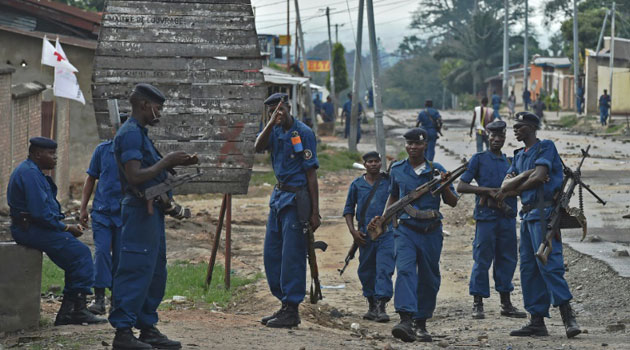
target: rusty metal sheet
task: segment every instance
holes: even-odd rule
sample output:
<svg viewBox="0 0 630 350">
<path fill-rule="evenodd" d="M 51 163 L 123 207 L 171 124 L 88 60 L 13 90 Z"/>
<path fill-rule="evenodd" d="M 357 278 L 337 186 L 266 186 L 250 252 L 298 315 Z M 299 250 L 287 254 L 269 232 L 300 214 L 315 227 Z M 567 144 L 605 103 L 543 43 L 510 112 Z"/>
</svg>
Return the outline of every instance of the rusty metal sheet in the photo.
<svg viewBox="0 0 630 350">
<path fill-rule="evenodd" d="M 250 0 L 160 0 L 156 1 L 114 0 L 106 3 L 94 62 L 93 85 L 93 100 L 99 134 L 102 139 L 111 138 L 112 128 L 107 112 L 107 99 L 119 99 L 120 111 L 131 111 L 128 97 L 135 84 L 143 82 L 152 84 L 161 89 L 167 97 L 159 125 L 149 128 L 150 136 L 163 154 L 179 150 L 198 154 L 201 163 L 200 168 L 205 173 L 194 182 L 178 188 L 177 193 L 223 193 L 242 194 L 247 192 L 254 156 L 253 144 L 258 131 L 261 107 L 267 89 L 263 88 L 262 63 Z M 196 170 L 183 168 L 179 172 L 185 173 Z"/>
</svg>

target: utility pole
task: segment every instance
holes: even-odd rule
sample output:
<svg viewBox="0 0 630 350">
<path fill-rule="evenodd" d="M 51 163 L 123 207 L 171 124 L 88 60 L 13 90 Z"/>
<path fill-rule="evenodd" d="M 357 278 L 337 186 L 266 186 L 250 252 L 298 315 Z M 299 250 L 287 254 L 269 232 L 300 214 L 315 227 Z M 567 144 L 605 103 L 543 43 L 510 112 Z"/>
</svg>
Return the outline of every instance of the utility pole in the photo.
<svg viewBox="0 0 630 350">
<path fill-rule="evenodd" d="M 502 93 L 502 99 L 506 99 L 509 94 L 508 82 L 508 78 L 509 73 L 508 71 L 509 67 L 508 58 L 509 60 L 508 53 L 508 26 L 509 4 L 509 0 L 504 0 L 504 12 L 505 10 L 504 19 L 504 26 L 503 49 L 503 79 L 502 86 L 503 84 Z"/>
<path fill-rule="evenodd" d="M 577 4 L 577 0 L 573 0 L 573 54 L 574 76 L 574 98 L 576 102 L 575 110 L 577 114 L 578 107 L 577 104 L 578 94 L 577 92 L 579 84 L 579 56 L 578 51 L 579 53 L 578 32 L 578 19 Z"/>
<path fill-rule="evenodd" d="M 386 149 L 384 128 L 383 121 L 382 99 L 380 82 L 379 63 L 379 59 L 375 28 L 374 12 L 372 0 L 367 0 L 367 11 L 369 35 L 370 49 L 372 64 L 372 79 L 374 103 L 374 114 L 376 133 L 376 141 L 377 151 L 381 156 L 381 158 L 386 159 Z M 387 166 L 386 162 L 382 162 L 382 170 L 385 170 Z"/>
<path fill-rule="evenodd" d="M 524 29 L 525 27 L 524 34 L 524 47 L 523 66 L 524 70 L 523 71 L 523 92 L 528 91 L 528 68 L 529 64 L 528 49 L 528 0 L 525 0 L 525 11 L 524 16 L 525 24 Z M 524 103 L 525 105 L 525 100 Z"/>
<path fill-rule="evenodd" d="M 335 39 L 336 37 L 335 43 L 339 42 L 338 39 L 338 29 L 339 25 L 337 24 L 335 24 Z"/>
<path fill-rule="evenodd" d="M 287 71 L 289 71 L 290 66 L 291 62 L 290 57 L 291 50 L 290 23 L 290 0 L 287 0 L 287 51 Z"/>
<path fill-rule="evenodd" d="M 610 51 L 610 55 L 609 68 L 610 72 L 609 91 L 608 91 L 611 101 L 612 101 L 613 97 L 613 74 L 614 64 L 615 42 L 615 9 L 616 5 L 614 0 L 612 4 L 611 17 L 611 28 Z M 609 114 L 609 120 L 612 121 L 612 104 L 611 102 L 611 106 Z"/>
<path fill-rule="evenodd" d="M 317 138 L 318 125 L 317 124 L 317 118 L 314 107 L 309 73 L 305 47 L 304 42 L 304 36 L 301 24 L 301 20 L 299 8 L 298 0 L 295 0 L 295 6 L 298 34 L 299 32 L 299 43 L 301 50 L 302 59 L 304 68 L 303 67 L 304 76 L 309 79 L 306 83 L 306 92 L 308 96 L 309 114 L 313 124 L 312 130 Z M 298 65 L 299 67 L 299 60 Z"/>
<path fill-rule="evenodd" d="M 326 12 L 328 32 L 329 49 L 330 69 L 330 94 L 332 98 L 334 109 L 334 115 L 335 121 L 338 113 L 337 108 L 337 100 L 335 90 L 334 68 L 333 55 L 332 40 L 331 36 L 330 19 L 330 7 L 326 7 Z"/>
<path fill-rule="evenodd" d="M 600 51 L 604 33 L 607 22 L 608 17 L 610 14 L 610 10 L 607 10 L 605 16 L 604 20 L 602 24 L 602 28 L 601 28 L 597 46 L 596 51 L 596 56 L 598 56 L 599 52 Z"/>
<path fill-rule="evenodd" d="M 355 53 L 354 72 L 352 95 L 350 125 L 349 129 L 348 146 L 350 151 L 357 152 L 357 147 L 358 116 L 359 114 L 359 91 L 361 71 L 362 59 L 361 55 L 362 53 L 362 40 L 363 22 L 364 0 L 359 0 L 357 32 Z"/>
</svg>

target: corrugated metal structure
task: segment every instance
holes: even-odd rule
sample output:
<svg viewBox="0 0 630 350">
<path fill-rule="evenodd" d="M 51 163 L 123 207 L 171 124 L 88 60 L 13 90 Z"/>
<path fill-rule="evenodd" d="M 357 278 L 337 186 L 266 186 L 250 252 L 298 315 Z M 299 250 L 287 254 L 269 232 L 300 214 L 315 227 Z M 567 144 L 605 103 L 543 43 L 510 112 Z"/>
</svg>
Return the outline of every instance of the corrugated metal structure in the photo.
<svg viewBox="0 0 630 350">
<path fill-rule="evenodd" d="M 99 133 L 103 139 L 112 132 L 107 109 L 107 99 L 118 99 L 122 112 L 131 110 L 127 99 L 134 85 L 141 82 L 151 83 L 161 89 L 167 97 L 160 124 L 150 129 L 150 135 L 162 153 L 180 150 L 198 154 L 204 174 L 198 182 L 188 184 L 178 189 L 180 193 L 224 193 L 239 194 L 246 193 L 253 163 L 254 151 L 253 143 L 258 130 L 261 107 L 266 91 L 263 85 L 262 63 L 250 0 L 188 0 L 130 1 L 109 1 L 105 8 L 94 65 L 93 86 L 94 105 Z"/>
</svg>

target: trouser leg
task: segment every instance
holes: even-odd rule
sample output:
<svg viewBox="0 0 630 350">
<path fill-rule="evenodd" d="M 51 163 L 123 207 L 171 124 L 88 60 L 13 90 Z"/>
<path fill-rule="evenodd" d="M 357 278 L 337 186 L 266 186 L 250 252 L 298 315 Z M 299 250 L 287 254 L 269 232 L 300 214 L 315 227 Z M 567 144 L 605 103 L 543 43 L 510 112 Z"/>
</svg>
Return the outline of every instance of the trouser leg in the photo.
<svg viewBox="0 0 630 350">
<path fill-rule="evenodd" d="M 94 281 L 94 267 L 91 253 L 89 248 L 68 232 L 44 232 L 46 233 L 27 245 L 45 252 L 52 261 L 64 271 L 65 277 L 64 295 L 75 295 L 79 293 L 86 294 L 92 294 L 92 289 Z"/>
<path fill-rule="evenodd" d="M 268 285 L 272 294 L 273 295 L 280 300 L 282 300 L 282 291 L 280 282 L 282 257 L 282 236 L 280 230 L 280 225 L 278 221 L 277 213 L 274 209 L 270 209 L 267 223 L 267 227 L 264 244 L 264 263 L 266 276 Z"/>
<path fill-rule="evenodd" d="M 306 276 L 307 238 L 302 225 L 298 220 L 296 207 L 292 206 L 282 209 L 279 215 L 282 228 L 281 230 L 282 238 L 282 256 L 280 281 L 282 290 L 282 301 L 291 304 L 297 305 L 303 301 L 306 291 Z"/>
<path fill-rule="evenodd" d="M 434 138 L 429 138 L 429 139 L 426 150 L 425 151 L 425 156 L 428 160 L 433 161 L 435 154 L 436 139 Z"/>
<path fill-rule="evenodd" d="M 416 313 L 418 302 L 417 298 L 418 276 L 416 260 L 417 248 L 412 236 L 417 234 L 405 228 L 402 225 L 394 229 L 395 249 L 395 261 L 397 273 L 395 284 L 394 305 L 397 312 Z"/>
<path fill-rule="evenodd" d="M 111 288 L 113 276 L 112 275 L 112 256 L 111 252 L 112 246 L 112 238 L 113 234 L 112 230 L 116 227 L 93 220 L 92 225 L 93 237 L 95 250 L 94 255 L 94 269 L 95 273 L 94 282 L 94 288 Z"/>
<path fill-rule="evenodd" d="M 521 221 L 521 228 L 520 251 L 520 264 L 521 282 L 525 309 L 533 316 L 538 316 L 549 317 L 549 313 L 550 297 L 541 274 L 537 265 L 535 253 L 538 247 L 533 241 L 531 232 L 527 221 Z"/>
<path fill-rule="evenodd" d="M 393 234 L 390 232 L 384 235 L 379 239 L 376 251 L 376 270 L 375 297 L 378 299 L 385 299 L 390 300 L 393 294 L 392 276 L 395 268 L 394 247 L 394 241 Z"/>
<path fill-rule="evenodd" d="M 517 244 L 515 228 L 515 218 L 502 218 L 498 220 L 498 225 L 495 231 L 496 237 L 496 242 L 494 256 L 493 273 L 495 284 L 495 289 L 499 292 L 512 292 L 514 287 L 512 282 L 517 263 Z"/>
<path fill-rule="evenodd" d="M 367 298 L 374 296 L 375 291 L 376 269 L 376 263 L 377 243 L 367 238 L 365 246 L 359 248 L 360 255 L 359 256 L 358 276 L 362 286 L 363 296 Z"/>
<path fill-rule="evenodd" d="M 431 232 L 419 235 L 420 241 L 418 247 L 420 252 L 417 257 L 418 271 L 417 291 L 418 307 L 413 318 L 425 320 L 431 318 L 435 309 L 437 296 L 441 281 L 441 277 L 439 267 L 439 262 L 443 243 L 442 228 L 441 226 Z"/>
<path fill-rule="evenodd" d="M 473 243 L 473 259 L 474 263 L 472 268 L 469 286 L 469 294 L 473 296 L 479 296 L 487 298 L 490 296 L 489 283 L 489 269 L 494 258 L 495 246 L 495 234 L 498 223 L 495 221 L 477 221 L 476 226 L 475 237 Z"/>
<path fill-rule="evenodd" d="M 162 301 L 165 291 L 167 279 L 166 256 L 166 249 L 165 234 L 164 219 L 163 217 L 158 221 L 159 242 L 153 275 L 145 301 L 140 311 L 136 324 L 136 328 L 142 329 L 152 326 L 158 322 L 158 316 L 157 309 Z"/>
</svg>

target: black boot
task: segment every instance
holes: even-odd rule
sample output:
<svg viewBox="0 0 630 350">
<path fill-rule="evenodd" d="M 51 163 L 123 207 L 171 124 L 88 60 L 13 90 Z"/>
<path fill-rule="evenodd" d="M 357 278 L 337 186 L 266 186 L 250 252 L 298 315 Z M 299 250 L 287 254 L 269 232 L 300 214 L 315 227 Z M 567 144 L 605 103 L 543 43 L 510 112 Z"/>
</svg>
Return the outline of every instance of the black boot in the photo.
<svg viewBox="0 0 630 350">
<path fill-rule="evenodd" d="M 510 292 L 500 292 L 501 304 L 501 310 L 500 315 L 515 318 L 526 318 L 527 314 L 524 312 L 519 310 L 511 304 L 510 296 Z"/>
<path fill-rule="evenodd" d="M 375 297 L 367 297 L 368 305 L 368 311 L 363 315 L 363 319 L 374 321 L 377 317 L 377 301 L 373 298 Z"/>
<path fill-rule="evenodd" d="M 61 306 L 56 316 L 54 324 L 56 326 L 73 324 L 72 321 L 72 313 L 74 309 L 74 301 L 70 295 L 64 294 Z"/>
<path fill-rule="evenodd" d="M 400 323 L 393 327 L 392 331 L 392 335 L 397 338 L 405 342 L 412 342 L 416 340 L 416 336 L 413 327 L 412 314 L 407 312 L 399 312 L 400 318 Z"/>
<path fill-rule="evenodd" d="M 94 300 L 88 308 L 89 311 L 96 315 L 103 315 L 106 313 L 105 296 L 105 288 L 94 288 L 95 296 Z"/>
<path fill-rule="evenodd" d="M 510 336 L 548 336 L 548 332 L 544 323 L 544 319 L 542 316 L 538 316 L 532 315 L 529 323 L 524 326 L 520 329 L 516 330 L 510 332 Z"/>
<path fill-rule="evenodd" d="M 376 302 L 376 316 L 375 321 L 381 323 L 385 323 L 390 321 L 390 319 L 386 312 L 386 308 L 387 302 L 390 300 L 384 298 L 380 299 Z"/>
<path fill-rule="evenodd" d="M 137 339 L 133 334 L 131 328 L 121 328 L 116 330 L 115 338 L 114 338 L 112 346 L 113 346 L 113 350 L 134 349 L 135 350 L 148 350 L 153 349 L 153 346 L 143 342 Z"/>
<path fill-rule="evenodd" d="M 150 345 L 157 349 L 171 349 L 176 350 L 182 348 L 181 342 L 168 339 L 168 337 L 160 332 L 155 326 L 152 326 L 148 328 L 141 329 L 139 338 L 138 339 L 142 342 Z"/>
<path fill-rule="evenodd" d="M 577 323 L 575 313 L 571 306 L 569 302 L 566 303 L 559 306 L 562 319 L 566 330 L 566 334 L 568 338 L 574 337 L 581 333 L 581 331 Z"/>
<path fill-rule="evenodd" d="M 87 310 L 86 303 L 87 305 L 86 296 L 84 293 L 78 293 L 74 299 L 74 311 L 72 312 L 72 316 L 73 324 L 93 324 L 108 323 L 107 319 L 97 317 L 89 311 Z"/>
<path fill-rule="evenodd" d="M 289 328 L 298 326 L 301 322 L 298 309 L 298 305 L 292 304 L 287 304 L 286 308 L 278 314 L 276 318 L 272 319 L 267 322 L 267 327 L 276 328 Z"/>
<path fill-rule="evenodd" d="M 272 314 L 273 315 L 266 316 L 261 319 L 261 323 L 264 325 L 266 325 L 268 321 L 275 318 L 285 309 L 287 304 L 283 302 L 281 308 Z"/>
<path fill-rule="evenodd" d="M 484 309 L 483 304 L 483 297 L 481 296 L 474 296 L 474 299 L 472 311 L 472 318 L 475 319 L 484 319 L 485 317 Z"/>
<path fill-rule="evenodd" d="M 417 341 L 424 342 L 432 342 L 432 337 L 429 333 L 426 328 L 426 320 L 424 319 L 415 319 L 414 322 L 415 336 L 416 334 Z"/>
</svg>

